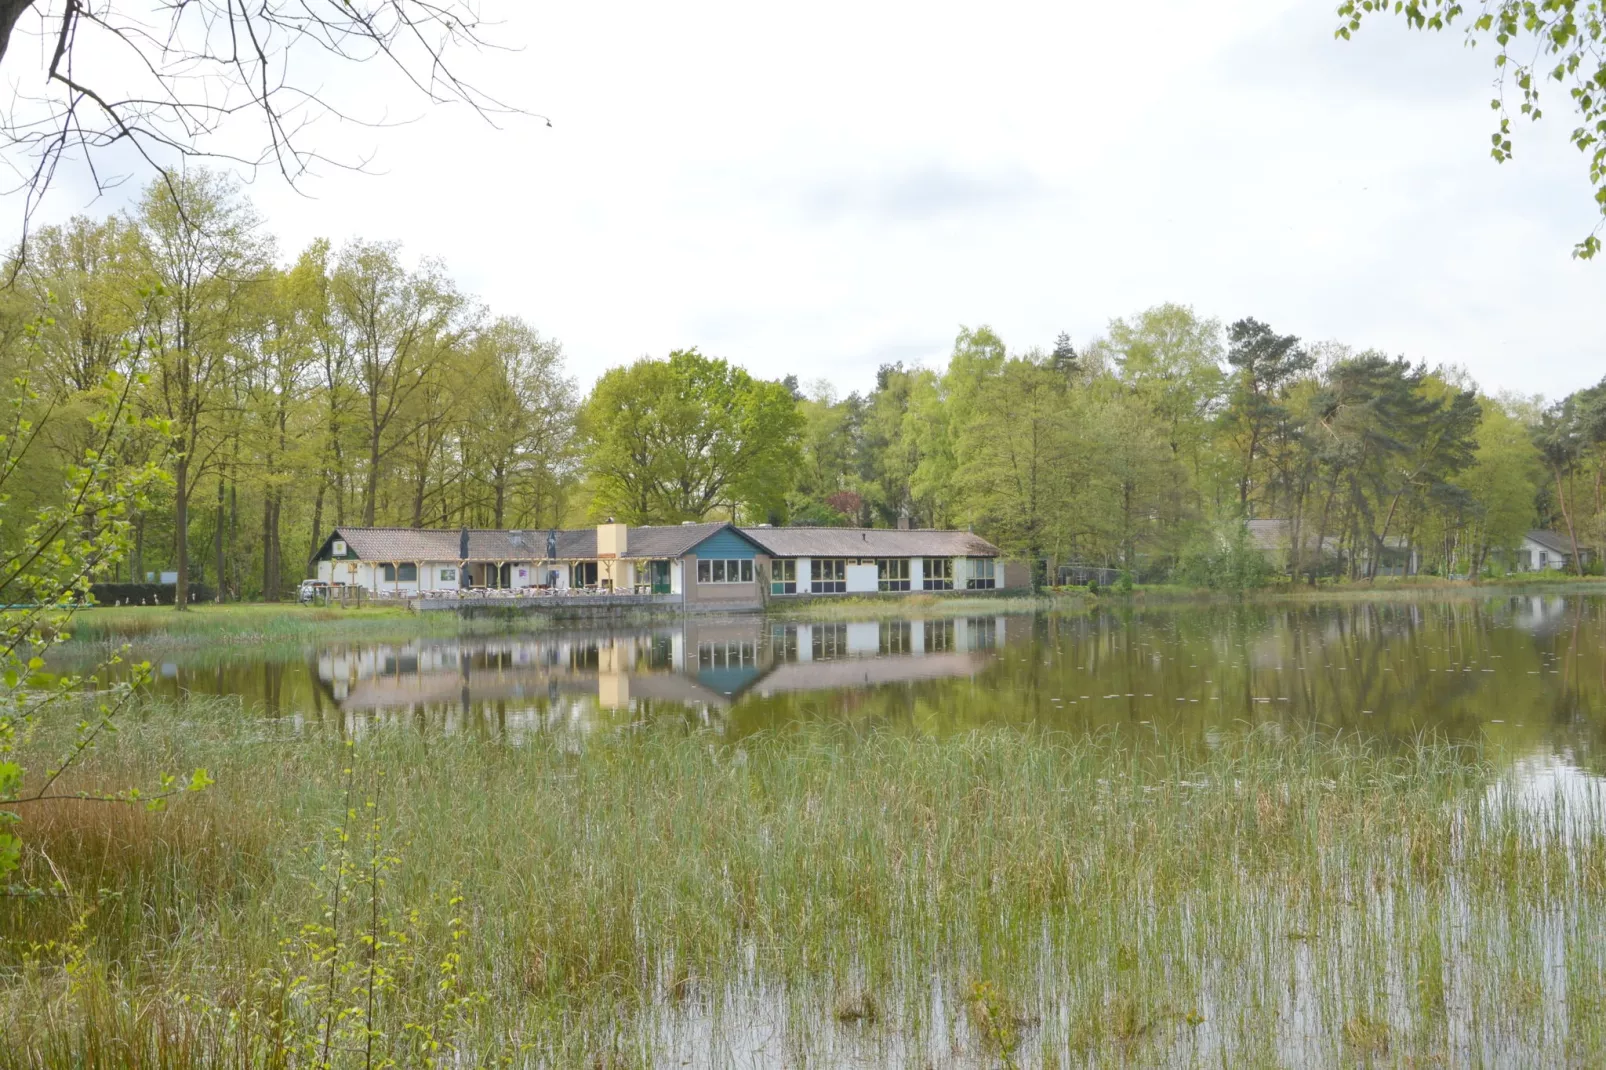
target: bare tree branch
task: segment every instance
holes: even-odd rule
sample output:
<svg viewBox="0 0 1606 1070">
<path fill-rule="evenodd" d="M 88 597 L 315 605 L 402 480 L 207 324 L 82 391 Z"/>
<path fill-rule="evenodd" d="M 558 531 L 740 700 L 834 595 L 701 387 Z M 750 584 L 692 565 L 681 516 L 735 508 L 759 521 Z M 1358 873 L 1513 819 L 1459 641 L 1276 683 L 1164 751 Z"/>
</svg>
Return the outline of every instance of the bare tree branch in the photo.
<svg viewBox="0 0 1606 1070">
<path fill-rule="evenodd" d="M 273 168 L 294 189 L 321 165 L 364 171 L 370 160 L 328 156 L 313 143 L 309 130 L 324 117 L 371 127 L 398 125 L 411 119 L 354 115 L 339 107 L 315 77 L 322 61 L 361 65 L 377 61 L 430 105 L 464 104 L 493 126 L 499 116 L 525 113 L 480 89 L 460 71 L 467 57 L 502 46 L 471 0 L 144 0 L 0 0 L 0 71 L 19 71 L 23 54 L 9 47 L 19 34 L 39 40 L 45 91 L 30 96 L 19 89 L 0 120 L 0 155 L 17 175 L 11 192 L 24 192 L 22 264 L 29 225 L 65 160 L 84 167 L 98 195 L 128 177 L 117 170 L 122 152 L 164 175 L 191 158 L 226 161 L 252 176 L 260 168 Z"/>
</svg>

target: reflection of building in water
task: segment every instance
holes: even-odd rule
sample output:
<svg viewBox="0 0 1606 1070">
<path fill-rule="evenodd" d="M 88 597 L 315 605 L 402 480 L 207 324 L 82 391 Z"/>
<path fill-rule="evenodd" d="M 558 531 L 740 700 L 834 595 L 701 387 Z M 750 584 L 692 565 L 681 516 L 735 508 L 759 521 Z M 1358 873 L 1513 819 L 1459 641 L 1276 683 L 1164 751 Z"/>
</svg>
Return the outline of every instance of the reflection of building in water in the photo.
<svg viewBox="0 0 1606 1070">
<path fill-rule="evenodd" d="M 627 708 L 637 701 L 669 702 L 694 707 L 724 707 L 751 690 L 764 694 L 845 688 L 968 675 L 982 669 L 1006 632 L 1004 618 L 805 623 L 771 622 L 751 617 L 725 620 L 690 620 L 674 626 L 633 632 L 571 632 L 555 635 L 485 639 L 430 640 L 325 649 L 316 658 L 317 679 L 344 711 L 487 704 L 554 705 L 562 698 L 593 698 L 604 708 Z"/>
<path fill-rule="evenodd" d="M 1568 600 L 1563 596 L 1535 594 L 1510 597 L 1509 604 L 1512 614 L 1512 623 L 1518 629 L 1537 636 L 1547 636 L 1563 628 L 1569 621 Z"/>
</svg>

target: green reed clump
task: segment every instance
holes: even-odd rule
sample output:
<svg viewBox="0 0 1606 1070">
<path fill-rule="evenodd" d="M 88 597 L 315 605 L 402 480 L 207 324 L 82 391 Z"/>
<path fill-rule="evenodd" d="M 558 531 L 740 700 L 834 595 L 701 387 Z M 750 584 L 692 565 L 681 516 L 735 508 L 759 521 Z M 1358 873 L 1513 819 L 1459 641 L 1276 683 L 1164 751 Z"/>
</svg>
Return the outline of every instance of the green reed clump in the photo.
<svg viewBox="0 0 1606 1070">
<path fill-rule="evenodd" d="M 355 1038 L 309 1048 L 291 1041 L 337 1004 L 354 1030 L 382 1030 L 385 1051 L 407 1050 L 408 1022 L 447 1022 L 456 1058 L 548 1065 L 713 1063 L 732 1037 L 775 1036 L 774 1063 L 854 1057 L 904 1062 L 957 1052 L 975 1064 L 1077 1065 L 1197 1058 L 1242 1065 L 1437 1058 L 1451 1063 L 1574 1060 L 1605 1054 L 1597 994 L 1606 980 L 1606 846 L 1598 798 L 1564 791 L 1524 798 L 1478 753 L 1432 742 L 1392 752 L 1356 741 L 1256 730 L 1198 745 L 1003 729 L 939 738 L 808 726 L 731 741 L 680 726 L 547 734 L 500 741 L 389 727 L 346 742 L 197 705 L 135 717 L 91 772 L 120 781 L 150 765 L 205 764 L 217 785 L 165 815 L 61 809 L 30 819 L 31 876 L 47 883 L 54 864 L 74 899 L 0 905 L 0 1061 L 48 1066 L 70 1053 L 173 1050 L 169 1065 L 229 1064 L 364 1065 Z M 328 935 L 330 835 L 355 810 L 378 856 L 357 852 L 344 937 Z M 331 982 L 288 983 L 341 941 L 348 971 Z M 450 954 L 458 1008 L 430 995 Z M 372 806 L 350 802 L 352 776 L 383 784 Z M 72 977 L 62 947 L 79 949 Z"/>
</svg>

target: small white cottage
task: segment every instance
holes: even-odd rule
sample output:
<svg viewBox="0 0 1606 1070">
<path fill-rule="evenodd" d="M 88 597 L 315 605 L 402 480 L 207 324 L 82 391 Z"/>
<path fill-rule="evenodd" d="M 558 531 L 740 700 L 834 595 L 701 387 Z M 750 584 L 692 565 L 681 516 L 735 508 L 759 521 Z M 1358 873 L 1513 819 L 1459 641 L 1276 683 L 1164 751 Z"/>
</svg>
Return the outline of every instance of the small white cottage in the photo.
<svg viewBox="0 0 1606 1070">
<path fill-rule="evenodd" d="M 1573 550 L 1571 538 L 1565 533 L 1546 530 L 1529 530 L 1517 550 L 1516 565 L 1518 571 L 1567 571 L 1573 568 L 1572 556 Z M 1589 548 L 1579 545 L 1579 555 L 1584 566 L 1591 560 Z"/>
</svg>

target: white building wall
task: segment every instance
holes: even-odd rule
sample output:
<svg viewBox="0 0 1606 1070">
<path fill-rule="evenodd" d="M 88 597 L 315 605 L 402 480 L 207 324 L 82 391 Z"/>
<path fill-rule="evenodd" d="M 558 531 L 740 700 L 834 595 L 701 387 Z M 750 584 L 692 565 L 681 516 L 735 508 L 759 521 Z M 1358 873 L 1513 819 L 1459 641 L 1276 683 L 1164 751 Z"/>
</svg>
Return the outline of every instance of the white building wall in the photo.
<svg viewBox="0 0 1606 1070">
<path fill-rule="evenodd" d="M 846 565 L 846 589 L 848 593 L 872 593 L 878 590 L 877 570 L 873 560 L 870 564 Z"/>
<path fill-rule="evenodd" d="M 812 579 L 812 558 L 797 558 L 796 563 L 796 591 L 800 594 L 809 593 L 812 589 L 811 585 Z M 802 642 L 800 632 L 800 643 Z"/>
<path fill-rule="evenodd" d="M 924 559 L 920 557 L 910 558 L 909 569 L 910 591 L 919 591 L 923 589 L 924 571 Z"/>
</svg>

